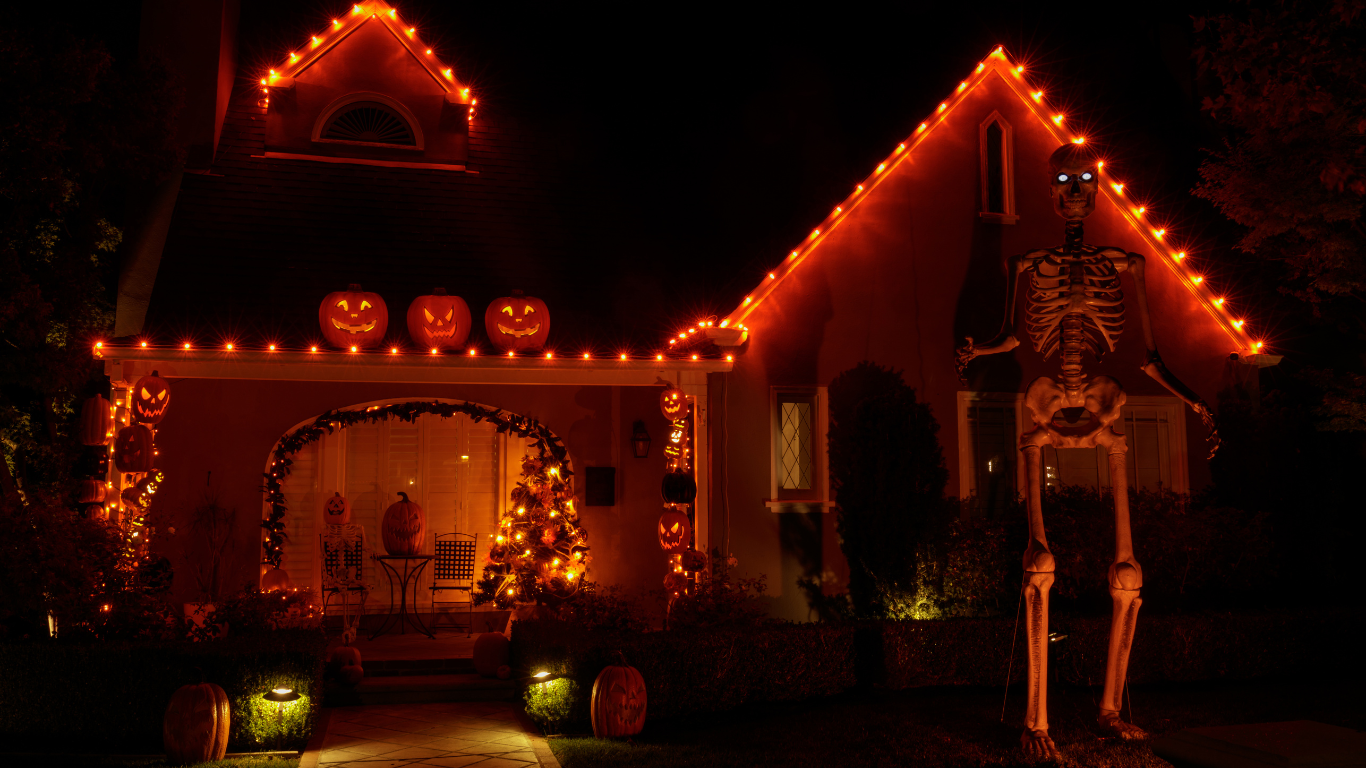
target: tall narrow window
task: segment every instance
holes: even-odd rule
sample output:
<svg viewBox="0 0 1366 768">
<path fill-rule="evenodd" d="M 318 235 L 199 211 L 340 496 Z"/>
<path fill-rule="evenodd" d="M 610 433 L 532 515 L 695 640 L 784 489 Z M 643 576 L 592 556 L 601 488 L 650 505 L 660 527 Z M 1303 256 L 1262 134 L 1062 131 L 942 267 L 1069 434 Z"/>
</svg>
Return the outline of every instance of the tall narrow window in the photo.
<svg viewBox="0 0 1366 768">
<path fill-rule="evenodd" d="M 980 157 L 981 217 L 1001 223 L 1013 223 L 1019 219 L 1015 214 L 1013 187 L 1013 132 L 1010 126 L 999 113 L 994 112 L 980 125 Z"/>
<path fill-rule="evenodd" d="M 1018 438 L 1016 434 L 1016 405 L 1012 402 L 983 402 L 969 404 L 967 418 L 972 448 L 971 477 L 969 481 L 975 501 L 975 511 L 983 516 L 994 517 L 1006 511 L 1016 497 L 1016 460 Z"/>
<path fill-rule="evenodd" d="M 815 433 L 816 408 L 814 395 L 781 392 L 778 396 L 778 419 L 776 439 L 776 452 L 779 498 L 810 498 L 815 484 Z"/>
</svg>

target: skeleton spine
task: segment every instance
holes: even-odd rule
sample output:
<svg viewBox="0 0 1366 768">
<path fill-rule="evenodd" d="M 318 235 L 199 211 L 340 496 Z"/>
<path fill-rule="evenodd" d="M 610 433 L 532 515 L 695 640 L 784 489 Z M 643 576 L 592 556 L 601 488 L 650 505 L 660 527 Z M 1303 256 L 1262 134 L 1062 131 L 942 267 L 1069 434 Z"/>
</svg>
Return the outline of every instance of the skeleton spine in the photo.
<svg viewBox="0 0 1366 768">
<path fill-rule="evenodd" d="M 1079 389 L 1085 384 L 1085 376 L 1082 369 L 1082 354 L 1086 347 L 1086 340 L 1083 316 L 1076 313 L 1068 313 L 1060 322 L 1061 379 L 1065 389 L 1074 390 Z M 1083 243 L 1083 225 L 1079 219 L 1066 222 L 1065 237 L 1063 246 L 1064 262 L 1069 264 L 1069 284 L 1076 285 L 1085 283 L 1085 266 L 1075 257 Z"/>
</svg>

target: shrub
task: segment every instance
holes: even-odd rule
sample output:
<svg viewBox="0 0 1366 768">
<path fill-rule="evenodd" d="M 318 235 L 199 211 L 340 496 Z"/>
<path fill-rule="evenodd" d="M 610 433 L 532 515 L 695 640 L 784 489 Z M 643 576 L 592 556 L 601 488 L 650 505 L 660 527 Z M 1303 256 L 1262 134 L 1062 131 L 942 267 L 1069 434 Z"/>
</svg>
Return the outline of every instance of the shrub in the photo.
<svg viewBox="0 0 1366 768">
<path fill-rule="evenodd" d="M 7 645 L 0 657 L 0 734 L 12 741 L 69 752 L 85 750 L 103 752 L 160 752 L 162 718 L 172 693 L 182 685 L 204 680 L 223 686 L 231 703 L 232 728 L 229 751 L 303 747 L 307 743 L 321 698 L 322 654 L 327 641 L 320 631 L 284 630 L 275 633 L 202 642 L 92 643 L 54 643 Z M 287 706 L 281 719 L 275 706 L 261 696 L 274 686 L 298 689 L 303 698 Z"/>
<path fill-rule="evenodd" d="M 643 631 L 648 627 L 635 601 L 624 598 L 619 587 L 615 586 L 604 587 L 594 582 L 585 581 L 575 596 L 561 604 L 557 613 L 560 619 L 575 626 L 590 630 Z"/>
<path fill-rule="evenodd" d="M 524 693 L 527 714 L 547 732 L 551 732 L 571 717 L 574 706 L 580 697 L 578 684 L 572 679 L 561 678 L 542 683 L 529 684 Z"/>
<path fill-rule="evenodd" d="M 699 572 L 693 590 L 675 600 L 668 612 L 668 626 L 675 629 L 690 628 L 694 629 L 727 627 L 734 628 L 759 624 L 765 620 L 766 612 L 756 601 L 766 592 L 766 576 L 762 574 L 752 578 L 732 578 L 724 559 L 718 553 L 713 556 L 711 570 Z"/>
</svg>

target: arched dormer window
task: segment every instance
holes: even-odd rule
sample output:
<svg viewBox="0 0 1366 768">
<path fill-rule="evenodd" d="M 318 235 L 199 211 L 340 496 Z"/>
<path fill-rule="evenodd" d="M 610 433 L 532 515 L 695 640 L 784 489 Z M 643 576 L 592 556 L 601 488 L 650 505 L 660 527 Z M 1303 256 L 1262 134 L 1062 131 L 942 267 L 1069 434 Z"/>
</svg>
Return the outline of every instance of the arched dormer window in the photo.
<svg viewBox="0 0 1366 768">
<path fill-rule="evenodd" d="M 982 123 L 979 130 L 981 203 L 979 217 L 1005 224 L 1014 224 L 1018 219 L 1015 210 L 1013 182 L 1013 129 L 998 112 L 993 112 Z"/>
<path fill-rule="evenodd" d="M 423 136 L 416 119 L 403 105 L 383 95 L 374 93 L 356 93 L 338 100 L 323 112 L 314 129 L 313 141 L 323 143 L 338 143 L 359 146 L 422 150 Z"/>
</svg>

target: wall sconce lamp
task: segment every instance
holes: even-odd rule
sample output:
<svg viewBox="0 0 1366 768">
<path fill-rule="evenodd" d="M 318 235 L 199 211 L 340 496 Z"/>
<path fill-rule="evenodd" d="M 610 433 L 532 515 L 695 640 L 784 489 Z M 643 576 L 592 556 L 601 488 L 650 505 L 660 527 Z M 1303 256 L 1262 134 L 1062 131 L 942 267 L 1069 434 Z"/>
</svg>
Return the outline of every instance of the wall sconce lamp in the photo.
<svg viewBox="0 0 1366 768">
<path fill-rule="evenodd" d="M 651 438 L 642 420 L 636 420 L 633 426 L 632 443 L 633 445 L 634 457 L 638 459 L 643 459 L 648 457 L 651 442 Z"/>
</svg>

